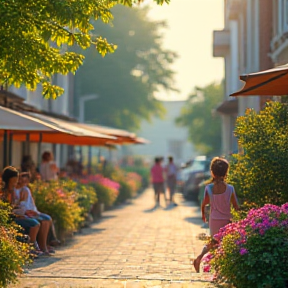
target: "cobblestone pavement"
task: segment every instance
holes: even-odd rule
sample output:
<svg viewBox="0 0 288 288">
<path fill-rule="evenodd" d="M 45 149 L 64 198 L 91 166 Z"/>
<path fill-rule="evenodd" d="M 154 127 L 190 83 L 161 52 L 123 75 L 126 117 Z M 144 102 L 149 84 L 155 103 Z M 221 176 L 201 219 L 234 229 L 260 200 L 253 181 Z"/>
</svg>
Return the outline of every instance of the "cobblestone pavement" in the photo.
<svg viewBox="0 0 288 288">
<path fill-rule="evenodd" d="M 104 212 L 103 217 L 89 228 L 83 229 L 81 234 L 75 236 L 69 244 L 57 250 L 53 257 L 37 259 L 26 275 L 22 277 L 19 284 L 11 287 L 40 287 L 44 288 L 65 287 L 109 287 L 113 288 L 168 287 L 208 287 L 212 275 L 195 273 L 189 260 L 199 253 L 204 243 L 196 238 L 199 234 L 208 231 L 201 228 L 202 223 L 199 209 L 197 205 L 183 200 L 180 194 L 177 194 L 178 207 L 171 206 L 165 207 L 163 197 L 161 207 L 153 210 L 153 193 L 152 189 L 147 189 L 143 194 L 129 204 L 118 207 L 110 211 Z"/>
</svg>

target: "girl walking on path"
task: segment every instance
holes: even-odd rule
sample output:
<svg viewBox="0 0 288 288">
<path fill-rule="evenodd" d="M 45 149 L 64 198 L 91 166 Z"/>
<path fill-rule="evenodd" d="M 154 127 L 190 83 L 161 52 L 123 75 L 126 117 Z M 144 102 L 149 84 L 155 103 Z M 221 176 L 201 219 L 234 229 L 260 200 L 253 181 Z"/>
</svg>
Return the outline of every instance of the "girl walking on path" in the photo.
<svg viewBox="0 0 288 288">
<path fill-rule="evenodd" d="M 209 222 L 210 234 L 212 237 L 212 242 L 204 247 L 200 255 L 194 260 L 193 264 L 196 272 L 199 272 L 201 260 L 206 253 L 215 245 L 215 240 L 213 240 L 213 236 L 218 233 L 219 229 L 225 226 L 230 223 L 232 217 L 231 212 L 231 203 L 236 210 L 240 209 L 239 208 L 236 195 L 235 190 L 233 186 L 226 183 L 225 179 L 227 175 L 229 167 L 229 162 L 225 159 L 216 157 L 211 160 L 210 168 L 211 174 L 213 179 L 211 184 L 209 184 L 205 187 L 204 198 L 201 206 L 202 218 L 204 222 L 206 222 L 205 213 L 205 206 L 210 204 L 210 213 Z"/>
</svg>

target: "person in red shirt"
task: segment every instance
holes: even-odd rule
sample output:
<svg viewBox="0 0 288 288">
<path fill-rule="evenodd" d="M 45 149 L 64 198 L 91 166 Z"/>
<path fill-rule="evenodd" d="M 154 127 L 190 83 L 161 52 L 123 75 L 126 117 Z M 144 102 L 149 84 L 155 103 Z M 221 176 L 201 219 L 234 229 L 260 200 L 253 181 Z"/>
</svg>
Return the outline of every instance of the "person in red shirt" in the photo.
<svg viewBox="0 0 288 288">
<path fill-rule="evenodd" d="M 155 163 L 151 169 L 151 172 L 152 182 L 155 194 L 156 203 L 156 207 L 159 206 L 160 198 L 160 194 L 165 192 L 164 182 L 164 178 L 163 173 L 164 175 L 164 170 L 162 166 L 161 165 L 161 158 L 157 158 L 159 157 L 155 158 Z M 165 199 L 165 194 L 164 197 Z M 166 203 L 166 198 L 165 201 Z"/>
</svg>

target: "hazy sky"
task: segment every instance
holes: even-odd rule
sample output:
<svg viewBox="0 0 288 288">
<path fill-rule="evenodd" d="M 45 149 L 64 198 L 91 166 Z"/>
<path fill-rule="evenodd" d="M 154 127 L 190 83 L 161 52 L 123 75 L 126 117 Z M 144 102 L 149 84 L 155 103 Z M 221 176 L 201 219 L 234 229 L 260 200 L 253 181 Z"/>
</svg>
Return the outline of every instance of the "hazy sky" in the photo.
<svg viewBox="0 0 288 288">
<path fill-rule="evenodd" d="M 214 81 L 221 81 L 224 75 L 224 63 L 222 58 L 213 58 L 212 43 L 213 43 L 212 36 L 213 30 L 219 30 L 223 29 L 224 18 L 223 4 L 224 0 L 171 0 L 170 5 L 159 6 L 152 4 L 153 0 L 150 0 L 152 8 L 150 14 L 151 18 L 159 20 L 167 20 L 169 28 L 165 32 L 165 38 L 164 47 L 168 48 L 177 52 L 179 56 L 173 68 L 176 72 L 175 83 L 180 93 L 176 95 L 161 94 L 161 96 L 173 100 L 176 96 L 179 100 L 188 96 L 195 86 L 203 86 Z"/>
</svg>

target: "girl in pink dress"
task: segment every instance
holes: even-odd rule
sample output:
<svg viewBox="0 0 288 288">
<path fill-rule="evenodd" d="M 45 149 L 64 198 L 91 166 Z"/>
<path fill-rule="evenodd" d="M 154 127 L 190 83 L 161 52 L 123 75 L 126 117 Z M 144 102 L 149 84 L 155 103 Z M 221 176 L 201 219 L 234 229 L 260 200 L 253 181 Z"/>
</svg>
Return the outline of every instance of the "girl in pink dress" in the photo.
<svg viewBox="0 0 288 288">
<path fill-rule="evenodd" d="M 212 159 L 210 167 L 212 177 L 213 177 L 212 183 L 205 186 L 204 199 L 201 206 L 202 218 L 204 222 L 206 222 L 205 213 L 205 206 L 210 203 L 210 213 L 209 222 L 210 234 L 213 238 L 214 235 L 218 233 L 219 229 L 225 226 L 230 222 L 232 217 L 231 212 L 231 203 L 236 210 L 240 209 L 239 208 L 235 191 L 233 186 L 226 183 L 225 178 L 227 175 L 229 167 L 229 162 L 225 159 L 217 157 Z M 212 239 L 212 243 L 205 246 L 204 247 L 200 255 L 193 262 L 196 272 L 199 272 L 200 264 L 203 257 L 211 248 L 215 242 Z"/>
</svg>

